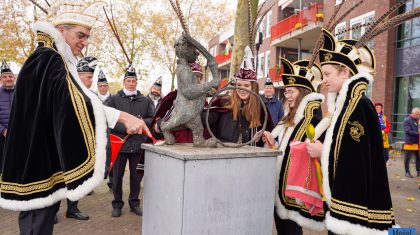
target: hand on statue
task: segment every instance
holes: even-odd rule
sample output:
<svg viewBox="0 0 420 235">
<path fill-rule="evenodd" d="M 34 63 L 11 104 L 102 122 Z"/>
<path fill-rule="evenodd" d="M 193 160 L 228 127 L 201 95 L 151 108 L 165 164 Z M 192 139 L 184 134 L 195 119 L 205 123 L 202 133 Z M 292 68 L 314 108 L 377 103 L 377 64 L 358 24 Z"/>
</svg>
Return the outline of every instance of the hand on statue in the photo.
<svg viewBox="0 0 420 235">
<path fill-rule="evenodd" d="M 121 112 L 120 116 L 120 120 L 122 124 L 126 127 L 126 130 L 127 134 L 145 134 L 149 136 L 151 136 L 151 133 L 143 119 L 141 119 L 125 112 Z"/>
<path fill-rule="evenodd" d="M 310 157 L 315 158 L 320 158 L 322 151 L 323 144 L 318 140 L 314 140 L 316 141 L 313 143 L 308 143 L 307 148 L 308 152 L 310 156 Z"/>
</svg>

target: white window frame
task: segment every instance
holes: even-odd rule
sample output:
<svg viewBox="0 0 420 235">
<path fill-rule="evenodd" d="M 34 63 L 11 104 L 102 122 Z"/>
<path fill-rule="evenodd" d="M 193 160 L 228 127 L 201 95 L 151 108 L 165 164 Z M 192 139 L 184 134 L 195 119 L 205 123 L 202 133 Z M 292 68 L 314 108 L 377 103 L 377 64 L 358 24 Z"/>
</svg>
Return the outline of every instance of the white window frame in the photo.
<svg viewBox="0 0 420 235">
<path fill-rule="evenodd" d="M 265 18 L 266 24 L 266 33 L 265 38 L 271 37 L 271 32 L 272 16 L 272 11 L 270 10 L 266 15 L 266 20 Z"/>
<path fill-rule="evenodd" d="M 270 55 L 270 51 L 266 51 L 265 55 L 265 59 L 264 64 L 265 62 L 264 73 L 262 74 L 264 78 L 265 77 L 267 76 L 269 72 L 269 68 L 270 64 L 269 63 Z"/>
<path fill-rule="evenodd" d="M 347 27 L 346 22 L 345 20 L 344 22 L 342 22 L 338 24 L 337 25 L 335 28 L 334 32 L 336 32 L 333 34 L 337 35 L 338 31 L 339 28 L 344 27 L 346 31 Z M 344 38 L 346 38 L 346 34 L 345 32 Z M 336 39 L 338 39 L 338 36 L 335 36 Z"/>
<path fill-rule="evenodd" d="M 353 26 L 354 25 L 358 23 L 364 24 L 366 23 L 366 19 L 370 17 L 375 17 L 375 10 L 369 12 L 354 18 L 350 20 L 350 24 L 349 27 L 352 28 Z M 361 37 L 365 33 L 366 27 L 362 27 L 361 30 Z M 353 39 L 353 30 L 350 30 L 350 39 Z"/>
<path fill-rule="evenodd" d="M 262 60 L 265 59 L 264 54 L 265 53 L 259 53 L 258 56 L 258 62 L 256 70 L 257 68 L 257 78 L 261 78 L 263 77 L 265 61 L 264 60 L 264 64 L 262 64 Z M 261 71 L 260 69 L 261 67 Z"/>
</svg>

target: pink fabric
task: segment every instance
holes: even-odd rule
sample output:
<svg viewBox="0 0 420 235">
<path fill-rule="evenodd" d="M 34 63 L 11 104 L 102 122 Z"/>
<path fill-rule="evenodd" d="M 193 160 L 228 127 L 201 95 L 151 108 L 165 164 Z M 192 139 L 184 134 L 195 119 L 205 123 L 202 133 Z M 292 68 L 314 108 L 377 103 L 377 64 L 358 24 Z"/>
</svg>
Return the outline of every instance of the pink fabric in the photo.
<svg viewBox="0 0 420 235">
<path fill-rule="evenodd" d="M 307 142 L 293 141 L 290 144 L 290 152 L 291 152 L 289 169 L 287 179 L 287 184 L 286 188 L 285 195 L 289 197 L 294 198 L 298 201 L 302 201 L 307 209 L 308 209 L 312 216 L 324 211 L 323 210 L 323 204 L 322 197 L 320 194 L 319 188 L 316 176 L 316 171 L 314 159 L 310 158 L 310 157 L 307 151 Z M 308 176 L 308 163 L 312 164 L 311 165 L 310 178 Z M 305 181 L 308 177 L 308 183 Z"/>
</svg>

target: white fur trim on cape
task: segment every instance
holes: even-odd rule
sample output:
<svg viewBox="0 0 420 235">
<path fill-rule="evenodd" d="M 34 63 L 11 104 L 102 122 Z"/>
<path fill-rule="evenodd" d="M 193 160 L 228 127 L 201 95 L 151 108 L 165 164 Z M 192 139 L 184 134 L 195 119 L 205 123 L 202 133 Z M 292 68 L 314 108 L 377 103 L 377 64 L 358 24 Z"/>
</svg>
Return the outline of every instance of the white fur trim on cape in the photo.
<svg viewBox="0 0 420 235">
<path fill-rule="evenodd" d="M 55 29 L 55 27 L 48 23 L 44 22 L 36 22 L 33 27 L 34 31 L 40 31 L 50 35 L 53 39 L 59 52 L 64 60 L 72 76 L 84 93 L 84 94 L 90 98 L 92 104 L 95 120 L 95 140 L 96 144 L 95 151 L 95 162 L 93 176 L 85 181 L 74 190 L 60 189 L 48 196 L 27 201 L 19 201 L 0 199 L 1 206 L 6 209 L 23 211 L 47 207 L 65 198 L 76 201 L 87 195 L 89 193 L 103 181 L 105 168 L 107 136 L 107 126 L 105 114 L 101 102 L 97 96 L 86 88 L 82 83 L 78 75 L 76 68 L 77 59 L 71 54 L 69 46 L 65 42 L 59 31 Z"/>
<path fill-rule="evenodd" d="M 329 159 L 329 155 L 331 148 L 333 132 L 335 126 L 338 118 L 342 111 L 347 95 L 350 83 L 354 81 L 363 77 L 367 79 L 369 85 L 373 79 L 371 75 L 366 72 L 362 72 L 355 75 L 349 79 L 344 82 L 335 102 L 335 110 L 332 115 L 331 120 L 331 124 L 327 130 L 323 146 L 321 157 L 321 166 L 323 178 L 323 192 L 327 202 L 329 206 L 331 199 L 331 190 L 329 186 L 329 174 L 328 169 Z M 330 107 L 330 100 L 329 105 Z"/>
<path fill-rule="evenodd" d="M 278 193 L 279 185 L 279 177 L 284 157 L 283 154 L 289 143 L 290 137 L 296 127 L 291 127 L 287 128 L 286 133 L 284 133 L 285 129 L 284 125 L 278 125 L 272 132 L 274 138 L 279 137 L 277 136 L 284 137 L 280 140 L 279 138 L 280 146 L 279 144 L 279 149 L 283 153 L 277 157 L 276 178 L 276 189 L 275 200 L 276 212 L 281 219 L 289 219 L 294 221 L 301 226 L 313 230 L 322 231 L 325 227 L 325 223 L 315 221 L 302 216 L 296 211 L 287 210 L 281 203 Z M 294 119 L 294 123 L 297 124 L 304 118 L 304 112 L 307 105 L 310 101 L 319 100 L 322 102 L 324 100 L 324 96 L 321 94 L 313 92 L 305 96 L 300 103 L 296 112 Z"/>
<path fill-rule="evenodd" d="M 347 221 L 340 220 L 331 216 L 330 212 L 327 212 L 325 222 L 328 229 L 328 230 L 333 232 L 337 234 L 354 235 L 388 235 L 388 230 L 383 231 L 366 227 L 358 224 L 353 224 Z M 394 224 L 393 228 L 398 228 L 401 226 L 395 225 Z"/>
</svg>

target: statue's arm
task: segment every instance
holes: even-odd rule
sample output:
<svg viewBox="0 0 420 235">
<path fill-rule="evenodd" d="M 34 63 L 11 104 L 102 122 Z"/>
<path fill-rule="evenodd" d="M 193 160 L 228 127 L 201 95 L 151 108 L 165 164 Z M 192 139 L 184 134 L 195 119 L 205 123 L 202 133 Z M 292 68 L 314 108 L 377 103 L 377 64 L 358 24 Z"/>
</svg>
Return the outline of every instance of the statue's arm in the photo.
<svg viewBox="0 0 420 235">
<path fill-rule="evenodd" d="M 178 90 L 188 99 L 192 100 L 204 95 L 212 89 L 212 83 L 208 82 L 201 84 L 195 84 L 191 82 L 195 79 L 196 79 L 194 73 L 191 72 L 187 70 L 180 70 L 182 71 L 178 71 L 177 75 L 178 83 Z"/>
</svg>

